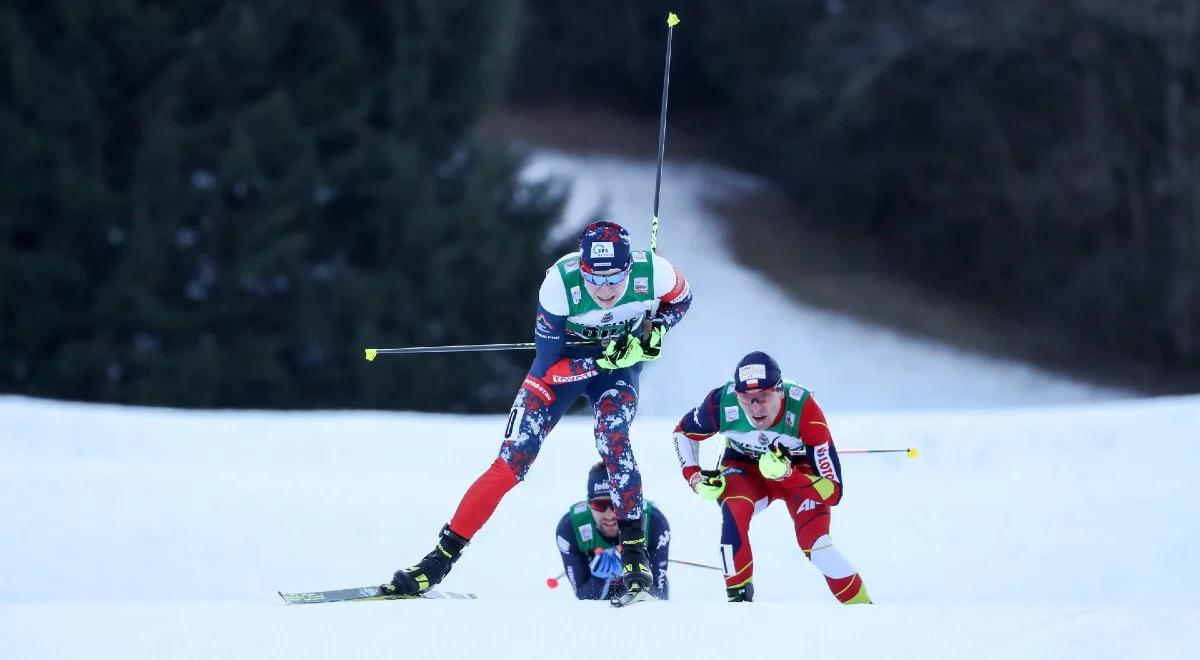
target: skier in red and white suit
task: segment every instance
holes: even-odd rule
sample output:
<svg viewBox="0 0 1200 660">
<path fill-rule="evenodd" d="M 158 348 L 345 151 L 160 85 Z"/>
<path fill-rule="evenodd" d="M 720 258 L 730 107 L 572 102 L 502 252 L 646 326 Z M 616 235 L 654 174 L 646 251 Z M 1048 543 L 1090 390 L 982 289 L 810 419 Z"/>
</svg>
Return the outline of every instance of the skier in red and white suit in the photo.
<svg viewBox="0 0 1200 660">
<path fill-rule="evenodd" d="M 835 547 L 829 535 L 831 508 L 841 500 L 843 489 L 840 462 L 823 413 L 809 390 L 783 378 L 778 364 L 769 355 L 755 351 L 740 360 L 732 381 L 711 391 L 701 404 L 682 417 L 673 434 L 684 478 L 700 496 L 717 501 L 723 513 L 721 545 L 727 595 L 731 603 L 753 600 L 753 556 L 748 534 L 751 517 L 775 501 L 784 502 L 793 521 L 797 542 L 807 558 L 822 572 L 833 595 L 845 605 L 872 602 L 858 573 Z M 717 470 L 701 470 L 699 463 L 699 442 L 718 433 L 724 434 L 728 443 Z"/>
</svg>

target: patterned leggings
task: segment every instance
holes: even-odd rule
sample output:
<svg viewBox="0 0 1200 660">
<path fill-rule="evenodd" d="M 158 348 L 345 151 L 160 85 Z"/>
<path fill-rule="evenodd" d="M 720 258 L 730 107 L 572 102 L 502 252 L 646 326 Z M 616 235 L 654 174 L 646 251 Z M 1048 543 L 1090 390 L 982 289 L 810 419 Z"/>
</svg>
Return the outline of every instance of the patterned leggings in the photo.
<svg viewBox="0 0 1200 660">
<path fill-rule="evenodd" d="M 572 382 L 551 386 L 532 374 L 527 375 L 508 415 L 502 444 L 497 459 L 469 488 L 450 523 L 451 530 L 470 539 L 484 524 L 505 494 L 525 477 L 540 451 L 544 440 L 576 399 L 584 395 L 591 401 L 595 416 L 595 446 L 608 471 L 614 505 L 622 519 L 639 519 L 643 508 L 642 481 L 632 450 L 629 431 L 637 409 L 640 365 Z"/>
</svg>

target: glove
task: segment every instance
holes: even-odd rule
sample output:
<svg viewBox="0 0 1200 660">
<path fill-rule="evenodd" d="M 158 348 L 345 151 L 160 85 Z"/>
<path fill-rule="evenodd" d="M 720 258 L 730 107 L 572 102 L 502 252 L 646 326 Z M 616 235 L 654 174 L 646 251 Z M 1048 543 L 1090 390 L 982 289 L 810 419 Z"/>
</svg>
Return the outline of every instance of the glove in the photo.
<svg viewBox="0 0 1200 660">
<path fill-rule="evenodd" d="M 760 473 L 768 479 L 779 480 L 787 478 L 792 472 L 791 456 L 789 450 L 778 443 L 773 443 L 767 452 L 760 455 L 758 462 Z"/>
<path fill-rule="evenodd" d="M 642 339 L 642 350 L 644 357 L 643 359 L 647 361 L 658 359 L 661 354 L 662 343 L 668 329 L 664 322 L 657 320 L 653 322 L 650 332 Z"/>
<path fill-rule="evenodd" d="M 694 491 L 703 498 L 709 500 L 717 500 L 723 492 L 726 484 L 724 474 L 718 470 L 699 470 L 690 477 L 688 482 Z"/>
<path fill-rule="evenodd" d="M 616 547 L 611 547 L 596 554 L 589 566 L 591 572 L 594 577 L 602 579 L 607 579 L 622 575 L 621 561 L 618 555 Z"/>
<path fill-rule="evenodd" d="M 610 342 L 605 348 L 601 356 L 596 360 L 596 364 L 600 369 L 610 371 L 630 367 L 638 363 L 652 358 L 647 358 L 644 353 L 641 341 L 632 335 L 628 334 Z"/>
</svg>

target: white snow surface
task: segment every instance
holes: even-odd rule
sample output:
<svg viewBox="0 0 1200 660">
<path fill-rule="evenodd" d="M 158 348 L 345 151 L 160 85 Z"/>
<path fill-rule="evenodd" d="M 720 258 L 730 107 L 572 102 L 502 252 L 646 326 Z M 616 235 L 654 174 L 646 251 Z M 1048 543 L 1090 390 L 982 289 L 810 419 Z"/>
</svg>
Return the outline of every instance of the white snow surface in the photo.
<svg viewBox="0 0 1200 660">
<path fill-rule="evenodd" d="M 726 604 L 720 572 L 673 565 L 671 600 L 618 611 L 601 602 L 577 602 L 565 585 L 551 591 L 544 582 L 561 571 L 552 531 L 560 515 L 585 493 L 585 470 L 595 459 L 589 419 L 570 416 L 551 435 L 527 480 L 509 494 L 442 587 L 477 593 L 480 601 L 399 601 L 288 606 L 274 593 L 378 584 L 428 552 L 463 491 L 493 458 L 503 417 L 369 412 L 195 412 L 70 404 L 0 396 L 0 647 L 4 658 L 257 658 L 400 657 L 557 658 L 634 634 L 649 656 L 764 657 L 781 653 L 855 658 L 1185 658 L 1200 644 L 1200 578 L 1195 549 L 1200 543 L 1200 506 L 1193 490 L 1200 463 L 1200 396 L 971 412 L 831 413 L 830 422 L 841 447 L 917 447 L 921 455 L 847 455 L 843 459 L 847 496 L 834 511 L 833 537 L 864 578 L 876 605 L 839 606 L 796 545 L 778 503 L 760 515 L 752 528 L 758 601 L 747 605 Z M 674 419 L 645 417 L 636 421 L 634 444 L 647 492 L 672 522 L 673 557 L 718 565 L 719 511 L 694 495 L 682 480 L 669 438 Z"/>
<path fill-rule="evenodd" d="M 838 604 L 796 544 L 778 503 L 754 519 L 756 603 L 726 604 L 720 572 L 673 564 L 670 600 L 624 610 L 574 599 L 567 586 L 549 590 L 545 579 L 561 572 L 553 530 L 566 507 L 585 496 L 586 469 L 596 460 L 590 418 L 569 416 L 552 432 L 526 481 L 508 495 L 441 588 L 479 593 L 478 601 L 399 601 L 286 606 L 275 593 L 379 584 L 429 551 L 467 486 L 487 467 L 498 448 L 505 413 L 471 416 L 374 412 L 189 411 L 78 404 L 0 395 L 0 658 L 477 658 L 519 660 L 634 651 L 639 657 L 988 658 L 1193 658 L 1200 641 L 1199 499 L 1193 491 L 1200 465 L 1200 396 L 1139 399 L 1074 383 L 1031 368 L 974 357 L 794 305 L 772 285 L 726 260 L 716 224 L 704 218 L 695 196 L 753 183 L 713 169 L 671 166 L 664 178 L 662 252 L 687 272 L 698 298 L 692 312 L 642 379 L 644 407 L 633 425 L 633 443 L 648 495 L 672 522 L 672 557 L 718 565 L 719 510 L 691 493 L 680 476 L 669 434 L 679 416 L 728 376 L 740 355 L 757 347 L 776 354 L 789 374 L 816 389 L 839 447 L 917 448 L 921 454 L 843 455 L 846 496 L 833 513 L 833 539 L 862 575 L 876 605 L 847 607 Z M 649 216 L 654 165 L 545 153 L 533 167 L 579 175 L 572 210 L 576 224 L 608 190 L 619 218 Z M 705 463 L 716 459 L 713 441 L 705 443 Z"/>
</svg>

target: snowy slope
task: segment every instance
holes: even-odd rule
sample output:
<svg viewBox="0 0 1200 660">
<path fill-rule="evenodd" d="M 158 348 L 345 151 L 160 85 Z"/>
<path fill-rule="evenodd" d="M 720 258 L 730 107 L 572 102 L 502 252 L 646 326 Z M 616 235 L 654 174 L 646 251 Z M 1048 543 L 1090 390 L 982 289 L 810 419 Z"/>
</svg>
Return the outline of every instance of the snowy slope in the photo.
<svg viewBox="0 0 1200 660">
<path fill-rule="evenodd" d="M 397 602 L 285 606 L 273 592 L 376 583 L 425 553 L 466 485 L 487 465 L 496 450 L 500 418 L 410 414 L 189 412 L 94 406 L 0 397 L 0 641 L 6 657 L 316 657 L 381 652 L 390 657 L 558 657 L 579 645 L 576 626 L 594 623 L 621 631 L 630 616 L 661 632 L 645 643 L 664 652 L 766 654 L 802 639 L 804 651 L 855 657 L 1187 657 L 1200 639 L 1200 574 L 1193 549 L 1200 543 L 1200 509 L 1190 487 L 1200 467 L 1200 397 L 965 413 L 843 414 L 830 419 L 841 446 L 917 446 L 922 456 L 846 456 L 847 497 L 835 512 L 834 538 L 864 576 L 878 604 L 867 609 L 838 606 L 791 540 L 783 511 L 768 509 L 753 528 L 759 602 L 742 608 L 726 605 L 718 573 L 681 566 L 672 567 L 672 601 L 622 613 L 546 587 L 543 579 L 559 572 L 552 528 L 568 504 L 583 497 L 586 468 L 595 460 L 587 419 L 569 418 L 555 431 L 526 483 L 512 492 L 443 586 L 482 594 L 479 602 Z M 716 564 L 717 511 L 686 489 L 668 438 L 673 420 L 647 417 L 636 422 L 635 447 L 650 495 L 671 518 L 674 557 Z"/>
</svg>

